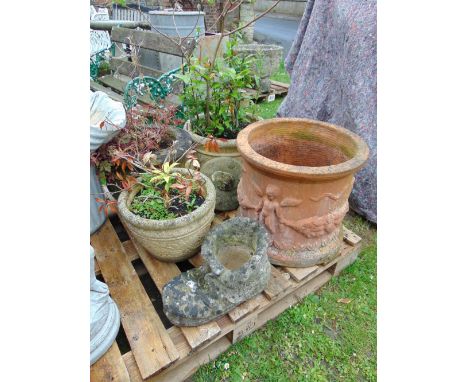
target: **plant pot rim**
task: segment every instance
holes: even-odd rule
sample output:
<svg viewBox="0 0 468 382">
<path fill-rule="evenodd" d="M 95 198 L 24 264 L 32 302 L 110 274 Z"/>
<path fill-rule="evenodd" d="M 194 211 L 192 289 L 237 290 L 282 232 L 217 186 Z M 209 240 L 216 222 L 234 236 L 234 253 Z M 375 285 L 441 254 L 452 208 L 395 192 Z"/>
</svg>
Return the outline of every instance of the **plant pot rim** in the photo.
<svg viewBox="0 0 468 382">
<path fill-rule="evenodd" d="M 187 131 L 191 136 L 193 141 L 199 144 L 204 144 L 208 142 L 208 138 L 197 134 L 190 129 L 189 128 L 189 124 L 190 118 L 184 123 L 184 127 L 183 129 Z M 215 138 L 220 148 L 231 148 L 236 146 L 236 142 L 237 138 L 228 139 L 220 138 Z M 251 114 L 247 114 L 251 120 L 256 121 L 260 121 L 264 119 L 258 116 Z M 238 134 L 246 128 L 247 126 L 245 128 L 240 130 Z"/>
<path fill-rule="evenodd" d="M 250 43 L 246 43 L 248 44 L 240 44 L 236 47 L 233 49 L 238 52 L 246 51 L 279 51 L 277 52 L 284 50 L 283 46 L 274 44 L 251 43 Z"/>
<path fill-rule="evenodd" d="M 201 205 L 195 210 L 183 216 L 172 219 L 161 220 L 147 219 L 139 216 L 130 211 L 127 206 L 127 201 L 129 194 L 129 192 L 125 190 L 120 193 L 118 200 L 118 210 L 124 217 L 128 221 L 135 226 L 148 230 L 162 230 L 175 229 L 192 223 L 208 213 L 215 201 L 216 197 L 216 191 L 214 186 L 208 177 L 201 173 L 200 174 L 204 181 L 207 195 L 202 205 Z M 172 172 L 180 172 L 185 174 L 189 173 L 189 170 L 182 168 L 174 168 Z"/>
<path fill-rule="evenodd" d="M 238 150 L 245 161 L 258 168 L 281 176 L 311 179 L 331 179 L 339 177 L 343 177 L 354 173 L 363 167 L 367 161 L 369 154 L 369 148 L 362 138 L 356 134 L 344 128 L 325 122 L 303 118 L 275 118 L 255 122 L 249 125 L 239 132 L 237 139 L 237 144 Z M 310 166 L 306 166 L 292 165 L 276 161 L 268 158 L 255 151 L 250 144 L 249 139 L 250 135 L 255 131 L 268 126 L 290 124 L 303 124 L 317 127 L 331 131 L 353 142 L 355 146 L 355 154 L 348 160 L 335 165 L 314 167 Z"/>
</svg>

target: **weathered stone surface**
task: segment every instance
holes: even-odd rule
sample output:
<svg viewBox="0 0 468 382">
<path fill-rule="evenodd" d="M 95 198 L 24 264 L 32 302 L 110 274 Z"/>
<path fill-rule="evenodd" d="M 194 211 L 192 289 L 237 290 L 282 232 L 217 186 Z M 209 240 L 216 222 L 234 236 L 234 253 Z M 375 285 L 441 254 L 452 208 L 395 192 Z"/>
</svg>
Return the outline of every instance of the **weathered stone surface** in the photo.
<svg viewBox="0 0 468 382">
<path fill-rule="evenodd" d="M 237 53 L 244 56 L 251 56 L 256 57 L 251 69 L 260 79 L 259 89 L 262 93 L 269 92 L 271 84 L 270 76 L 278 71 L 283 54 L 283 47 L 278 45 L 253 43 L 251 44 L 240 44 L 234 48 Z"/>
<path fill-rule="evenodd" d="M 189 270 L 170 281 L 163 289 L 163 304 L 165 314 L 173 324 L 180 326 L 196 326 L 209 322 L 226 313 L 238 305 L 260 293 L 266 286 L 270 277 L 271 268 L 267 255 L 270 238 L 264 226 L 251 219 L 238 217 L 226 221 L 218 225 L 209 233 L 202 246 L 202 255 L 204 259 L 204 263 L 201 267 Z"/>
<path fill-rule="evenodd" d="M 174 219 L 164 220 L 153 220 L 143 218 L 131 212 L 128 207 L 133 199 L 129 197 L 129 192 L 125 191 L 121 192 L 119 196 L 117 205 L 120 217 L 124 222 L 130 231 L 133 237 L 150 253 L 161 261 L 172 262 L 182 261 L 194 255 L 198 250 L 210 228 L 211 223 L 214 218 L 214 212 L 216 197 L 216 191 L 211 181 L 205 175 L 201 174 L 205 183 L 207 194 L 204 203 L 192 212 L 186 215 Z M 189 170 L 181 168 L 176 168 L 172 171 L 188 174 Z"/>
<path fill-rule="evenodd" d="M 120 315 L 116 305 L 109 295 L 109 291 L 107 285 L 97 280 L 95 276 L 94 261 L 94 249 L 90 246 L 90 364 L 95 363 L 110 347 L 116 338 L 120 324 Z"/>
<path fill-rule="evenodd" d="M 271 263 L 292 267 L 307 267 L 326 262 L 338 255 L 342 240 L 342 221 L 348 210 L 348 198 L 352 189 L 355 174 L 366 162 L 369 152 L 367 145 L 359 136 L 345 129 L 327 123 L 305 119 L 293 118 L 279 118 L 253 123 L 239 133 L 237 140 L 239 150 L 244 161 L 242 176 L 238 186 L 239 214 L 258 220 L 265 225 L 272 237 L 272 244 L 267 252 Z"/>
<path fill-rule="evenodd" d="M 237 187 L 241 176 L 242 166 L 238 160 L 226 157 L 212 159 L 202 165 L 201 172 L 211 179 L 216 189 L 216 205 L 215 209 L 219 211 L 228 211 L 236 209 L 238 207 L 237 192 Z"/>
</svg>

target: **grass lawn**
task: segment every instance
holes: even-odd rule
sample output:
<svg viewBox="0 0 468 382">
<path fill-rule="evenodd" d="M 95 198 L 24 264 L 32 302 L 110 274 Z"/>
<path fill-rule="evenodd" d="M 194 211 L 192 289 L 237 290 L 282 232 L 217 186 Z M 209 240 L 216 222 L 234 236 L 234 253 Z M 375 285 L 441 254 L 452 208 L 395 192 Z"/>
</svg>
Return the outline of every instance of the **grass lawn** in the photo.
<svg viewBox="0 0 468 382">
<path fill-rule="evenodd" d="M 345 225 L 363 238 L 363 249 L 356 262 L 342 272 L 339 277 L 333 278 L 315 294 L 307 297 L 300 303 L 287 310 L 263 327 L 233 346 L 215 360 L 200 368 L 192 378 L 193 381 L 343 381 L 376 381 L 376 320 L 377 310 L 376 293 L 377 231 L 375 227 L 354 213 L 349 213 L 345 220 Z M 278 99 L 273 102 L 259 104 L 263 119 L 274 117 L 282 99 Z M 279 73 L 273 78 L 279 81 L 290 82 L 283 65 Z M 345 304 L 336 302 L 343 298 L 349 298 L 352 302 Z"/>
</svg>

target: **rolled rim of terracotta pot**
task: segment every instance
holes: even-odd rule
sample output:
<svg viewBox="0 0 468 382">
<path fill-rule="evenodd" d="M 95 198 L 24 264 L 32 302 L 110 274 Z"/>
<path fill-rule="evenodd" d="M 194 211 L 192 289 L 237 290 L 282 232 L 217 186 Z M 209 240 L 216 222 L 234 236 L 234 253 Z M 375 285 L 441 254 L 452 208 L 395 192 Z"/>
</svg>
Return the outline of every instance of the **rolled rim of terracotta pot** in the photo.
<svg viewBox="0 0 468 382">
<path fill-rule="evenodd" d="M 131 212 L 127 206 L 127 200 L 130 194 L 129 192 L 125 190 L 120 193 L 118 200 L 118 209 L 120 214 L 133 225 L 144 229 L 161 230 L 174 229 L 186 225 L 192 224 L 202 218 L 214 208 L 216 197 L 216 190 L 210 179 L 204 175 L 200 173 L 205 183 L 207 194 L 203 204 L 193 211 L 183 216 L 174 219 L 160 220 L 146 219 Z M 189 170 L 182 168 L 174 168 L 172 172 L 179 172 L 184 174 L 188 174 Z"/>
<path fill-rule="evenodd" d="M 282 176 L 291 177 L 331 179 L 355 173 L 365 165 L 369 155 L 369 148 L 362 138 L 347 129 L 328 123 L 304 118 L 276 118 L 255 122 L 249 125 L 238 133 L 237 142 L 238 150 L 245 161 L 256 167 Z M 281 155 L 292 158 L 286 161 L 278 161 L 274 158 Z M 323 164 L 324 160 L 321 158 L 330 156 L 332 164 Z M 307 161 L 311 162 L 315 159 L 318 165 L 306 164 Z"/>
</svg>

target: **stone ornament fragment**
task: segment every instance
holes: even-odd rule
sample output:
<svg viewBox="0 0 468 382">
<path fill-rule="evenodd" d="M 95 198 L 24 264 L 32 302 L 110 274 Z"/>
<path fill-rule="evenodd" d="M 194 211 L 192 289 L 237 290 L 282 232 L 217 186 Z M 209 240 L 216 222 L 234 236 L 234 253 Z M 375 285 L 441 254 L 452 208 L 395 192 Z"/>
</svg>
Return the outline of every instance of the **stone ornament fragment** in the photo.
<svg viewBox="0 0 468 382">
<path fill-rule="evenodd" d="M 120 317 L 118 309 L 115 303 L 109 295 L 109 291 L 106 284 L 96 279 L 94 264 L 94 250 L 90 245 L 90 365 L 94 364 L 110 348 L 116 337 L 120 326 Z"/>
<path fill-rule="evenodd" d="M 242 176 L 238 186 L 239 214 L 259 221 L 265 225 L 272 237 L 272 243 L 267 252 L 272 264 L 294 267 L 307 267 L 329 261 L 339 254 L 343 237 L 342 221 L 349 208 L 348 199 L 351 192 L 355 173 L 365 165 L 369 152 L 367 145 L 359 136 L 345 129 L 326 123 L 306 119 L 292 118 L 276 118 L 251 124 L 239 133 L 237 140 L 238 148 L 243 160 Z"/>
<path fill-rule="evenodd" d="M 267 255 L 267 249 L 270 243 L 269 235 L 263 225 L 254 220 L 243 217 L 236 217 L 218 225 L 210 231 L 202 246 L 201 252 L 204 262 L 202 266 L 190 270 L 181 274 L 165 285 L 162 295 L 164 312 L 170 321 L 176 326 L 197 326 L 211 321 L 226 313 L 243 302 L 259 294 L 265 289 L 270 277 L 271 267 Z"/>
<path fill-rule="evenodd" d="M 235 159 L 227 157 L 220 157 L 209 160 L 201 166 L 201 172 L 211 179 L 216 189 L 216 205 L 215 209 L 219 211 L 230 211 L 238 208 L 237 192 L 237 188 L 240 178 L 242 170 L 241 163 Z"/>
</svg>

